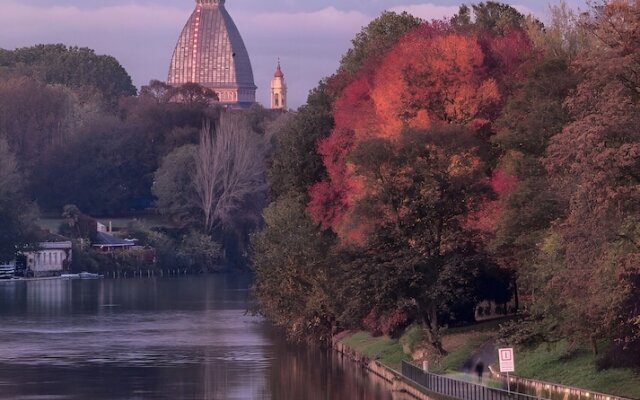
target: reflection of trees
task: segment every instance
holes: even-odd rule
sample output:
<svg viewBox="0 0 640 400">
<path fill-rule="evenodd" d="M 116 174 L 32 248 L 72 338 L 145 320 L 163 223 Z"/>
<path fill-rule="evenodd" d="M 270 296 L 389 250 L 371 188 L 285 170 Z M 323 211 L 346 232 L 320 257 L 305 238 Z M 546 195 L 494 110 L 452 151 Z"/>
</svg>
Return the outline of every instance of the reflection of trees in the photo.
<svg viewBox="0 0 640 400">
<path fill-rule="evenodd" d="M 274 357 L 269 374 L 271 400 L 296 400 L 300 399 L 315 400 L 390 400 L 394 398 L 383 380 L 370 376 L 361 367 L 346 359 L 341 359 L 336 353 L 319 349 L 309 345 L 299 346 L 285 343 L 282 339 L 276 338 L 278 334 L 274 332 Z"/>
</svg>

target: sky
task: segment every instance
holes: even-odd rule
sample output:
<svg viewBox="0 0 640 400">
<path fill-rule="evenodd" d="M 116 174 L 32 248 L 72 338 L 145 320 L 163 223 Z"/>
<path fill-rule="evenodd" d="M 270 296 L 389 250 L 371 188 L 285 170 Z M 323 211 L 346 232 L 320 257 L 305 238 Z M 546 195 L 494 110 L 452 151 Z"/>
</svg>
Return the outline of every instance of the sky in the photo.
<svg viewBox="0 0 640 400">
<path fill-rule="evenodd" d="M 462 2 L 470 4 L 478 1 L 460 0 L 433 0 L 429 2 L 410 0 L 226 0 L 226 7 L 241 32 L 252 61 L 258 101 L 265 105 L 269 105 L 269 86 L 279 57 L 289 89 L 289 107 L 296 108 L 305 102 L 308 93 L 322 78 L 335 72 L 341 57 L 349 47 L 356 33 L 384 10 L 406 11 L 427 20 L 452 16 Z M 55 43 L 92 48 L 99 54 L 108 54 L 116 57 L 131 75 L 135 85 L 139 87 L 154 79 L 165 80 L 173 50 L 179 35 L 195 5 L 195 0 L 0 0 L 0 48 L 11 49 L 43 43 Z M 544 21 L 550 4 L 555 4 L 560 0 L 515 0 L 510 3 L 523 12 L 533 13 Z M 585 9 L 584 0 L 567 0 L 571 7 Z"/>
</svg>

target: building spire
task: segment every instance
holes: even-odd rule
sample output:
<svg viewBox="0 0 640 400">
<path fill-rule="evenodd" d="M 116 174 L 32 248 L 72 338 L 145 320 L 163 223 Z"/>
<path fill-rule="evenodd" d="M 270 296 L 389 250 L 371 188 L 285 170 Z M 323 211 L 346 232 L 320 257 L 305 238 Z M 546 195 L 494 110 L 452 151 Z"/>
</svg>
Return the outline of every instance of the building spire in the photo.
<svg viewBox="0 0 640 400">
<path fill-rule="evenodd" d="M 278 58 L 278 61 L 276 71 L 274 75 L 275 78 L 284 78 L 284 75 L 281 69 L 280 58 Z"/>
<path fill-rule="evenodd" d="M 271 108 L 276 109 L 287 110 L 287 87 L 281 67 L 280 59 L 278 57 L 278 61 L 275 74 L 271 84 Z"/>
</svg>

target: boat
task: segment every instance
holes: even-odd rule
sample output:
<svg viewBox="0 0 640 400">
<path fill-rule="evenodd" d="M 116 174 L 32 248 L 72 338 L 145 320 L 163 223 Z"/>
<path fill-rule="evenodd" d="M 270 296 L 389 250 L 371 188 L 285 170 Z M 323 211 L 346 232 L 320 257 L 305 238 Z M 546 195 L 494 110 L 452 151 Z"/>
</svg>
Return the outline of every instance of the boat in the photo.
<svg viewBox="0 0 640 400">
<path fill-rule="evenodd" d="M 15 264 L 2 264 L 4 265 L 0 265 L 0 279 L 13 279 L 15 274 L 16 267 Z"/>
<path fill-rule="evenodd" d="M 62 274 L 60 277 L 60 278 L 65 279 L 79 279 L 80 277 L 80 275 L 78 274 Z"/>
<path fill-rule="evenodd" d="M 78 274 L 80 279 L 99 279 L 105 277 L 102 275 L 86 272 L 82 272 Z"/>
</svg>

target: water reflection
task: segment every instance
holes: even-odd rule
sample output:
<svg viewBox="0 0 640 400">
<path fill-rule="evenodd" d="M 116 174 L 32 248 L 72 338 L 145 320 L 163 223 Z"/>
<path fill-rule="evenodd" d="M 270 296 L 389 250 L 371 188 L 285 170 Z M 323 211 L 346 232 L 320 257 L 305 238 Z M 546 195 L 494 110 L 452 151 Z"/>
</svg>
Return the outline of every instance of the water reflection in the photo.
<svg viewBox="0 0 640 400">
<path fill-rule="evenodd" d="M 263 319 L 244 313 L 250 304 L 247 279 L 230 276 L 208 276 L 178 279 L 69 281 L 59 280 L 0 283 L 0 399 L 205 399 L 342 400 L 386 400 L 391 398 L 385 387 L 364 375 L 361 370 L 321 350 L 287 344 Z"/>
</svg>

